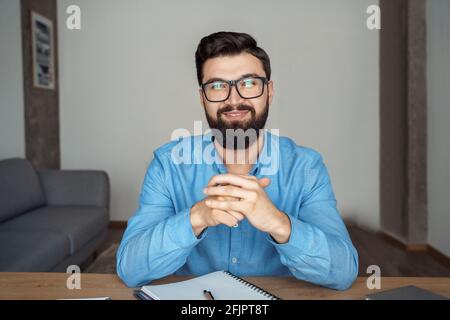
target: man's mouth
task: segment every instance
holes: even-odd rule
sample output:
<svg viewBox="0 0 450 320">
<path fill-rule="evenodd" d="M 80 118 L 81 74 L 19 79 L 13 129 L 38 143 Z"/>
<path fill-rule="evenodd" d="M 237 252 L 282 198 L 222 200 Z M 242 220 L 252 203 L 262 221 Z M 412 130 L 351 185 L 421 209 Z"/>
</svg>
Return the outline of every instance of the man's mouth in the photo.
<svg viewBox="0 0 450 320">
<path fill-rule="evenodd" d="M 248 110 L 235 110 L 231 111 L 225 112 L 222 114 L 229 120 L 240 120 L 244 118 L 249 112 Z"/>
</svg>

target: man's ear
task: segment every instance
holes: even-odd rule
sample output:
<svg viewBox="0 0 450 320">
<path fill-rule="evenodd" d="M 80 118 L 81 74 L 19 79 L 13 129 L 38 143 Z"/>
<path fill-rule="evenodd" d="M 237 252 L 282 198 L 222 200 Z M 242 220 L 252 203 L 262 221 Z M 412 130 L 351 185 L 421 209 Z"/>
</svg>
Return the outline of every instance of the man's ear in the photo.
<svg viewBox="0 0 450 320">
<path fill-rule="evenodd" d="M 199 94 L 200 102 L 204 109 L 205 107 L 206 109 L 205 101 L 205 97 L 204 97 L 202 89 L 199 89 Z"/>
<path fill-rule="evenodd" d="M 274 90 L 273 81 L 271 80 L 270 79 L 267 85 L 268 86 L 267 90 L 268 88 L 268 95 L 269 105 L 273 104 L 272 103 L 273 98 L 274 94 Z"/>
</svg>

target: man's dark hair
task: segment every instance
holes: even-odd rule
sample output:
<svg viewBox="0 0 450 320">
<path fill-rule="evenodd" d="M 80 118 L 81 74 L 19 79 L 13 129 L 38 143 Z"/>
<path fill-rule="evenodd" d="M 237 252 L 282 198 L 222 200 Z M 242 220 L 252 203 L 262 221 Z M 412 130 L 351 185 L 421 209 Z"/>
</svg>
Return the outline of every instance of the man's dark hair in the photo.
<svg viewBox="0 0 450 320">
<path fill-rule="evenodd" d="M 261 61 L 267 78 L 270 80 L 271 73 L 270 60 L 268 55 L 262 48 L 258 47 L 255 39 L 251 36 L 245 33 L 229 32 L 221 31 L 209 35 L 201 39 L 196 51 L 195 56 L 198 82 L 200 86 L 203 78 L 203 64 L 209 59 L 221 56 L 231 56 L 246 52 L 251 54 Z"/>
</svg>

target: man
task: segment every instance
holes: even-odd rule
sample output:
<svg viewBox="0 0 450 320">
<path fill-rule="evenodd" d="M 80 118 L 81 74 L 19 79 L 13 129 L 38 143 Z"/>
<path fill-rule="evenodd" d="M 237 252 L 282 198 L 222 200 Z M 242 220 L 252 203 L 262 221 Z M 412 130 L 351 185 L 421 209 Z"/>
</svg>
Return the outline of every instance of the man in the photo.
<svg viewBox="0 0 450 320">
<path fill-rule="evenodd" d="M 219 270 L 227 270 L 239 276 L 253 275 L 282 276 L 290 275 L 315 284 L 341 290 L 349 288 L 357 276 L 358 264 L 357 254 L 337 209 L 335 198 L 327 171 L 319 154 L 311 149 L 296 145 L 292 140 L 263 131 L 274 92 L 269 57 L 250 35 L 242 33 L 218 32 L 202 38 L 195 54 L 200 97 L 212 133 L 185 138 L 166 144 L 155 151 L 153 160 L 149 166 L 143 183 L 139 209 L 130 220 L 117 254 L 117 273 L 128 286 L 134 287 L 171 274 L 190 274 L 199 275 Z M 179 162 L 173 151 L 181 145 L 192 147 L 192 162 Z M 212 151 L 212 158 L 220 161 L 198 161 L 198 155 L 205 156 L 199 149 Z M 270 148 L 272 164 L 267 167 L 267 153 Z"/>
</svg>

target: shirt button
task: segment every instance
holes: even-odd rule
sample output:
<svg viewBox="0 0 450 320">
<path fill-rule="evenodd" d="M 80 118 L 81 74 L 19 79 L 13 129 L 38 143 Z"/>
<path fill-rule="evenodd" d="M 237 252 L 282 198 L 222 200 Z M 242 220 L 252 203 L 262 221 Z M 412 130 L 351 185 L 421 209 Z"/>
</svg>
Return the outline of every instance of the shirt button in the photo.
<svg viewBox="0 0 450 320">
<path fill-rule="evenodd" d="M 232 263 L 236 264 L 238 260 L 237 259 L 236 257 L 233 257 L 231 261 L 232 261 Z"/>
</svg>

